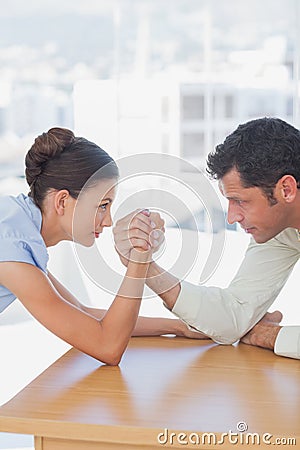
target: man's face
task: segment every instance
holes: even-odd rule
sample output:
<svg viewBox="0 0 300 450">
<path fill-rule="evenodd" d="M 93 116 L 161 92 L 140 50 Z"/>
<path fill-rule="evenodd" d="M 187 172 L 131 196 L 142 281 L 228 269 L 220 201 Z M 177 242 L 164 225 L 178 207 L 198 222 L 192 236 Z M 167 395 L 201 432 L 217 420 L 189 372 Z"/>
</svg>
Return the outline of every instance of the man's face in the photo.
<svg viewBox="0 0 300 450">
<path fill-rule="evenodd" d="M 275 205 L 270 205 L 269 201 L 261 188 L 255 187 L 246 188 L 242 186 L 240 175 L 236 169 L 231 169 L 219 182 L 220 191 L 228 200 L 228 223 L 232 224 L 238 222 L 245 232 L 251 234 L 257 243 L 263 243 L 274 237 L 289 225 L 287 225 L 286 209 L 284 203 L 279 200 Z"/>
</svg>

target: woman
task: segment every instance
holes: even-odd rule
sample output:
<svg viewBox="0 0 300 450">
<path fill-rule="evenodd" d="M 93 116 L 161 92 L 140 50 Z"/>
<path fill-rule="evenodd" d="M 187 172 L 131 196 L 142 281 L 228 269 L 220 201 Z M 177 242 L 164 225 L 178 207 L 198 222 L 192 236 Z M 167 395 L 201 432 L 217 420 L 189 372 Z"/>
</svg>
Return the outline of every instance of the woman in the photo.
<svg viewBox="0 0 300 450">
<path fill-rule="evenodd" d="M 115 187 L 118 177 L 118 167 L 109 155 L 95 144 L 83 138 L 75 137 L 71 130 L 60 128 L 53 128 L 36 138 L 25 159 L 26 171 L 26 178 L 30 188 L 28 197 L 22 194 L 17 197 L 1 197 L 0 205 L 0 313 L 17 297 L 34 317 L 55 334 L 73 346 L 107 364 L 118 365 L 131 335 L 157 335 L 171 333 L 195 337 L 181 321 L 169 319 L 138 318 L 138 314 L 146 276 L 153 249 L 150 238 L 147 249 L 132 248 L 125 277 L 111 306 L 107 311 L 88 307 L 80 303 L 47 269 L 48 256 L 47 248 L 63 240 L 73 240 L 85 246 L 91 246 L 104 228 L 112 225 L 110 210 L 115 194 Z M 153 221 L 148 212 L 137 213 L 137 220 L 142 220 L 149 235 L 153 229 Z M 156 216 L 158 229 L 164 225 L 161 219 Z"/>
</svg>

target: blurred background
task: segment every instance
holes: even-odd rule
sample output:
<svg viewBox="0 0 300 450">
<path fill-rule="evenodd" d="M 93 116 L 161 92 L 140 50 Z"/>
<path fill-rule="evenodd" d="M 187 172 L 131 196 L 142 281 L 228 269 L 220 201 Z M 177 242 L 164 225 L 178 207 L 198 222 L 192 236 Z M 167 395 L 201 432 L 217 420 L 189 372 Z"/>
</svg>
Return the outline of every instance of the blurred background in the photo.
<svg viewBox="0 0 300 450">
<path fill-rule="evenodd" d="M 24 179 L 24 157 L 36 136 L 54 126 L 66 127 L 97 143 L 117 159 L 138 153 L 153 152 L 177 156 L 191 162 L 190 169 L 178 168 L 178 177 L 192 186 L 197 184 L 197 169 L 204 169 L 207 154 L 243 121 L 264 116 L 276 116 L 300 127 L 299 73 L 300 55 L 300 2 L 296 0 L 152 0 L 26 0 L 0 0 L 0 194 L 16 194 L 27 189 Z M 0 350 L 5 369 L 1 368 L 2 402 L 8 399 L 67 348 L 55 338 L 40 328 L 16 302 L 0 319 Z M 109 305 L 110 297 L 101 297 L 83 275 L 74 279 L 75 269 L 70 262 L 69 249 L 62 247 L 60 252 L 53 255 L 52 262 L 61 278 L 81 298 L 103 307 Z M 228 232 L 224 257 L 210 284 L 226 285 L 238 266 L 248 242 L 248 237 L 233 226 Z M 286 323 L 293 323 L 300 315 L 294 300 L 296 277 L 294 273 L 276 303 L 284 311 Z M 33 441 L 0 434 L 0 449 L 31 447 Z M 191 210 L 201 232 L 207 232 L 207 222 L 202 206 L 192 204 Z M 226 204 L 221 199 L 224 209 L 217 210 L 212 218 L 215 232 L 221 229 Z M 142 312 L 149 315 L 168 313 L 148 303 Z M 191 230 L 191 217 L 179 217 L 179 227 Z"/>
<path fill-rule="evenodd" d="M 0 179 L 10 176 L 20 176 L 23 172 L 23 157 L 36 135 L 55 125 L 70 127 L 77 133 L 96 141 L 116 158 L 129 154 L 151 151 L 168 153 L 183 157 L 199 167 L 204 167 L 207 153 L 240 123 L 259 116 L 278 116 L 299 127 L 299 112 L 300 6 L 297 0 L 123 0 L 116 1 L 106 0 L 64 0 L 29 0 L 25 3 L 20 0 L 0 0 Z"/>
</svg>

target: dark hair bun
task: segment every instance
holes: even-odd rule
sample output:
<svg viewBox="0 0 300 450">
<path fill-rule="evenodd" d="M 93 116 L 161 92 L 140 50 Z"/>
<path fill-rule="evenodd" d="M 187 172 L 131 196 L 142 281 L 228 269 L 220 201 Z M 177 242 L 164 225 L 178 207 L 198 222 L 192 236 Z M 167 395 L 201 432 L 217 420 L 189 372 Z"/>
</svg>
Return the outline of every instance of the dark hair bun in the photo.
<svg viewBox="0 0 300 450">
<path fill-rule="evenodd" d="M 34 143 L 28 152 L 25 159 L 26 170 L 25 171 L 27 183 L 31 186 L 36 179 L 42 172 L 46 162 L 62 153 L 64 149 L 74 142 L 75 137 L 72 131 L 68 129 L 61 128 L 55 127 L 57 128 L 51 128 L 47 133 L 43 133 L 35 139 Z"/>
</svg>

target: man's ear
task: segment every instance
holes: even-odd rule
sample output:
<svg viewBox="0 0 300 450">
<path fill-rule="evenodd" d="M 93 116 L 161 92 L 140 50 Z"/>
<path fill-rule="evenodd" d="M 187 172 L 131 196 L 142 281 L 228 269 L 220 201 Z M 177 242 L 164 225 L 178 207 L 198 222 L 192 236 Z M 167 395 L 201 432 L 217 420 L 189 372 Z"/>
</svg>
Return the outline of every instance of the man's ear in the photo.
<svg viewBox="0 0 300 450">
<path fill-rule="evenodd" d="M 61 216 L 64 215 L 67 204 L 70 197 L 70 194 L 68 190 L 64 189 L 64 190 L 57 191 L 54 198 L 54 206 L 57 213 L 57 214 Z"/>
<path fill-rule="evenodd" d="M 288 203 L 292 203 L 294 201 L 297 194 L 297 182 L 295 178 L 291 175 L 285 175 L 279 179 L 276 186 L 280 193 L 281 197 L 284 201 Z"/>
</svg>

